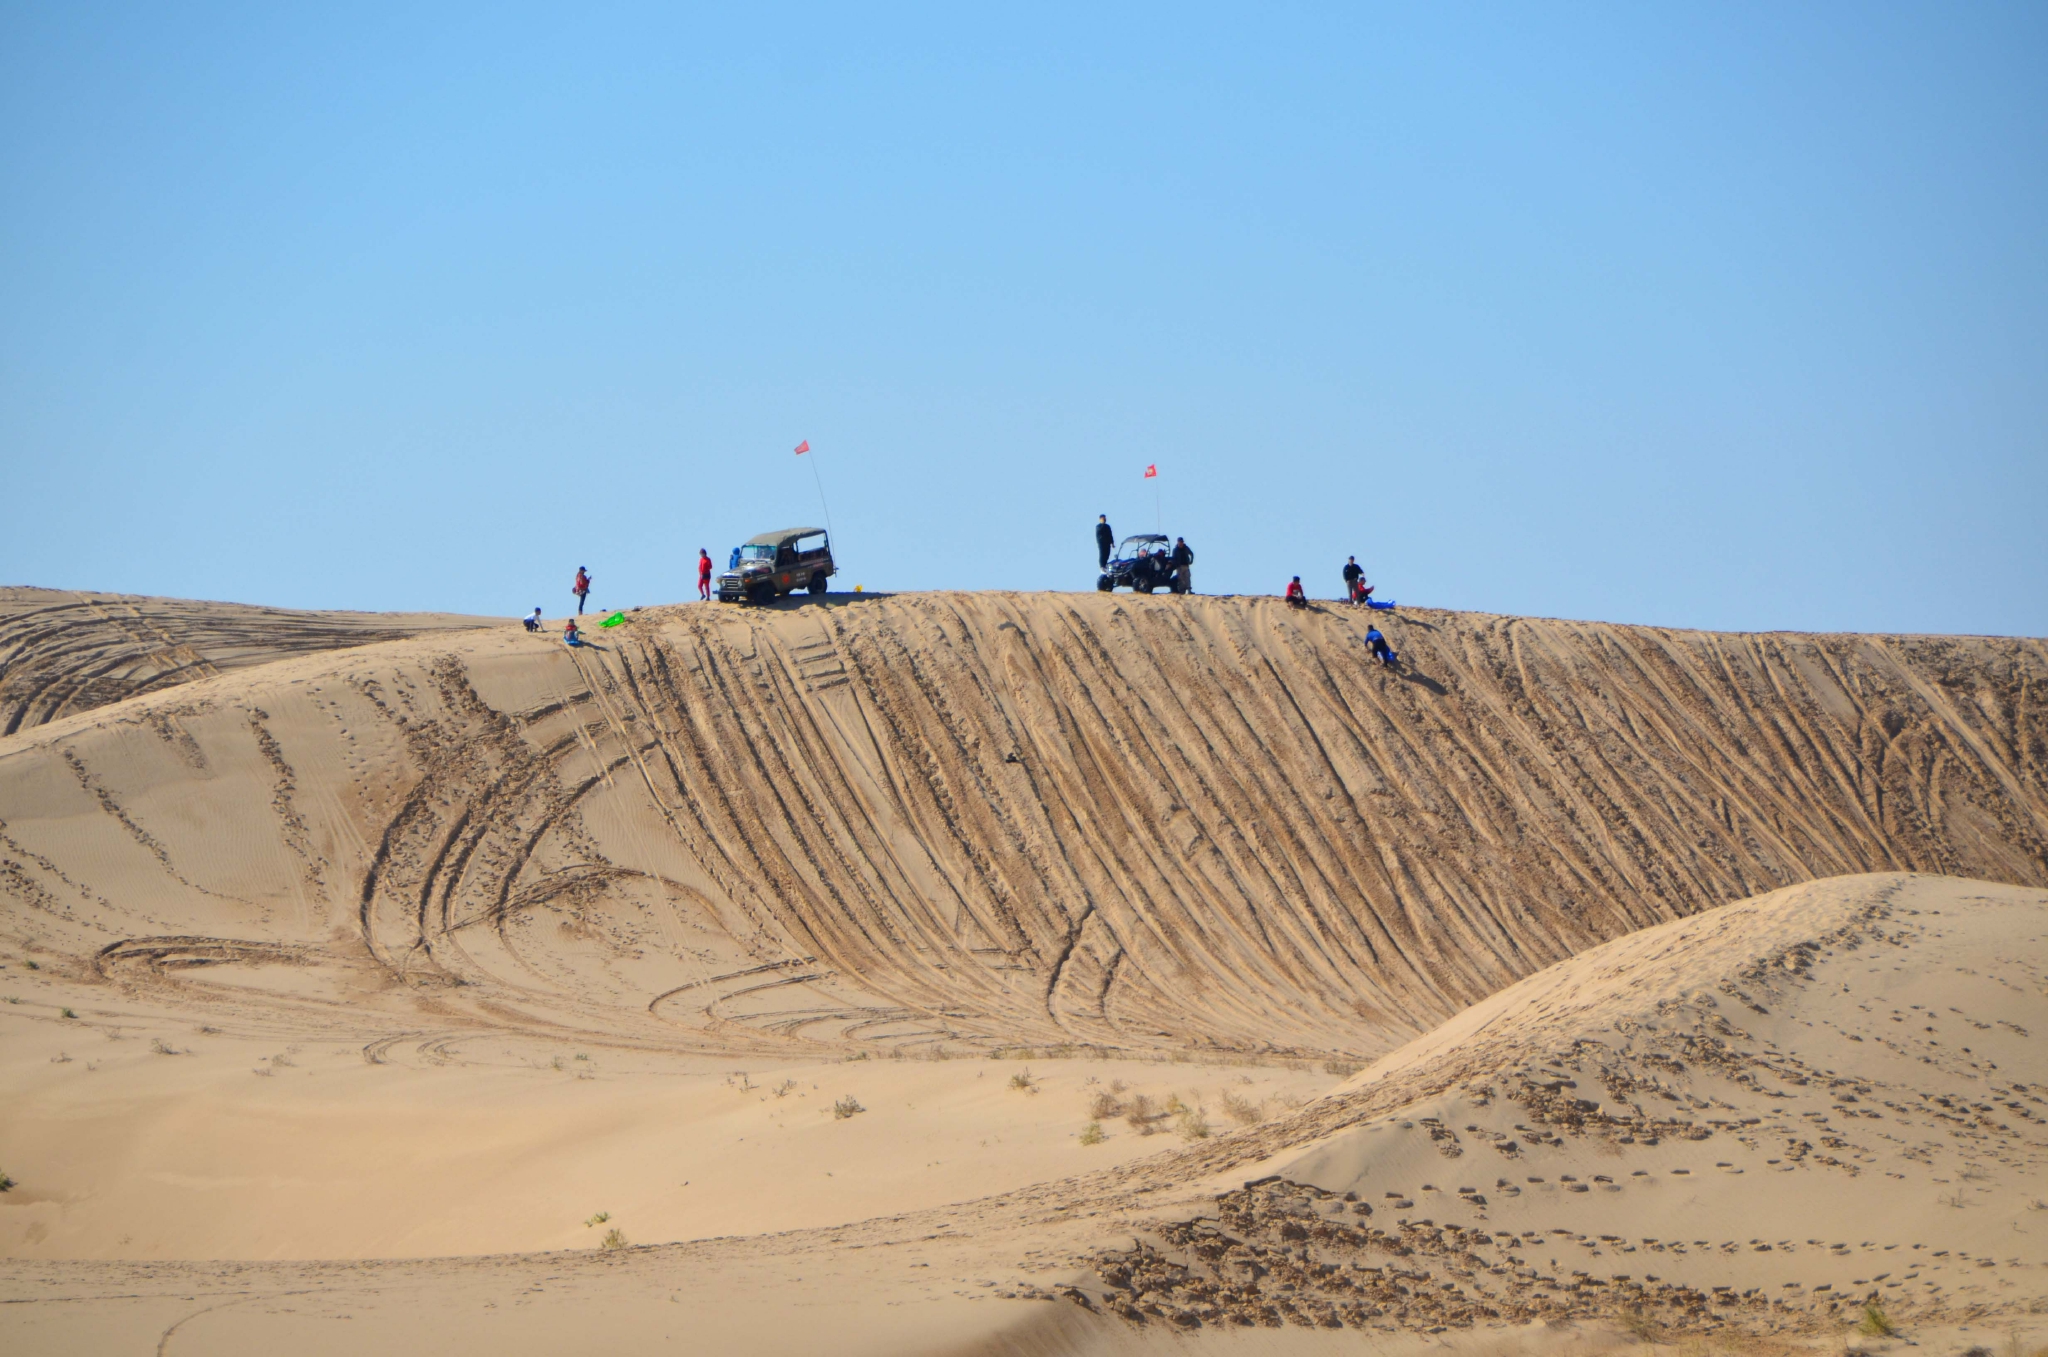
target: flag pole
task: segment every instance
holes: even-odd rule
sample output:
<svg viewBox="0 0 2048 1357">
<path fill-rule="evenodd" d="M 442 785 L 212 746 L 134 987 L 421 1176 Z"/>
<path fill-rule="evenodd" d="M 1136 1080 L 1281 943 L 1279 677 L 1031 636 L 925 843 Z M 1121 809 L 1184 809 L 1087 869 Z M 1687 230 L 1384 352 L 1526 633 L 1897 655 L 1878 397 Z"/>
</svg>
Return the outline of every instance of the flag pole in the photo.
<svg viewBox="0 0 2048 1357">
<path fill-rule="evenodd" d="M 796 450 L 798 455 L 810 455 L 813 459 L 812 464 L 814 475 L 814 481 L 820 495 L 821 505 L 824 514 L 828 536 L 832 533 L 832 524 L 829 511 L 829 504 L 822 486 L 822 478 L 819 472 L 815 453 L 806 438 L 800 444 Z"/>
</svg>

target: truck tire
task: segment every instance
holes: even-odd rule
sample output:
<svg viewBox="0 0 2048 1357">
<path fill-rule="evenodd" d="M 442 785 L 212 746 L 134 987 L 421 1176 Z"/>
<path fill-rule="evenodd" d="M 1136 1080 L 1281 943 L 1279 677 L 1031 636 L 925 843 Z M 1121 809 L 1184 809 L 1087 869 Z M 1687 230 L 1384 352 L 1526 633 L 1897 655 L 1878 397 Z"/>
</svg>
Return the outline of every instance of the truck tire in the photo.
<svg viewBox="0 0 2048 1357">
<path fill-rule="evenodd" d="M 753 586 L 748 590 L 747 597 L 749 602 L 758 606 L 765 606 L 773 604 L 777 597 L 777 590 L 773 583 L 763 582 Z"/>
<path fill-rule="evenodd" d="M 822 572 L 813 575 L 808 584 L 808 591 L 811 595 L 821 597 L 827 592 L 827 576 Z"/>
</svg>

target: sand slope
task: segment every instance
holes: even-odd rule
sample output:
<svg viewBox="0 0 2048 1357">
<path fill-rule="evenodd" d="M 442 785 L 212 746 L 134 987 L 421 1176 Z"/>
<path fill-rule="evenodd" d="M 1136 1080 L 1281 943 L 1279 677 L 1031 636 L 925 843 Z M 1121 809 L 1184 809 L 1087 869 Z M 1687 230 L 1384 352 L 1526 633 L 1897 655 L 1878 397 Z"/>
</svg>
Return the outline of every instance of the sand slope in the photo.
<svg viewBox="0 0 2048 1357">
<path fill-rule="evenodd" d="M 431 1036 L 446 1059 L 473 1033 L 571 1033 L 658 1049 L 822 1055 L 1025 1043 L 1376 1055 L 1545 964 L 1634 929 L 1811 876 L 1903 868 L 2048 884 L 2047 646 L 2031 641 L 1713 635 L 1431 613 L 1402 615 L 1403 672 L 1367 661 L 1360 618 L 1254 600 L 991 594 L 919 596 L 762 612 L 700 606 L 642 613 L 581 654 L 513 628 L 447 633 L 276 662 L 62 720 L 0 742 L 0 871 L 9 941 L 117 994 L 155 993 L 233 1021 L 356 1029 L 375 1058 Z"/>
<path fill-rule="evenodd" d="M 1960 1324 L 2032 1303 L 2040 1122 L 2041 888 L 2048 885 L 2047 645 L 2029 640 L 1715 635 L 1416 611 L 1399 619 L 1402 672 L 1366 660 L 1362 618 L 1256 600 L 982 594 L 640 611 L 581 653 L 509 626 L 442 630 L 310 651 L 256 611 L 189 605 L 194 626 L 238 626 L 248 664 L 90 709 L 43 691 L 0 747 L 0 1163 L 21 1185 L 0 1198 L 8 1350 L 355 1350 L 489 1334 L 494 1351 L 549 1351 L 600 1333 L 632 1350 L 716 1334 L 733 1351 L 1155 1351 L 1170 1329 L 1305 1352 L 1317 1332 L 1492 1333 L 1538 1318 L 1809 1331 L 1867 1292 L 1918 1325 Z M 1190 1105 L 1219 1133 L 1182 1147 L 1095 1104 Z M 1305 1107 L 1355 1060 L 1377 1066 Z M 37 662 L 81 675 L 60 639 Z M 594 1250 L 607 1226 L 647 1249 Z"/>
<path fill-rule="evenodd" d="M 1142 1319 L 1459 1326 L 1635 1313 L 1653 1327 L 1823 1331 L 1875 1304 L 1900 1324 L 1963 1323 L 2048 1303 L 2048 893 L 1925 877 L 1871 876 L 1807 884 L 1640 932 L 1545 969 L 1398 1051 L 1298 1116 L 1147 1169 L 1169 1180 L 1244 1162 L 1249 1143 L 1263 1142 L 1262 1181 L 1224 1191 L 1201 1217 L 1159 1228 L 1147 1244 L 1098 1257 L 1105 1305 Z"/>
<path fill-rule="evenodd" d="M 491 625 L 495 620 L 442 614 L 376 614 L 278 609 L 222 603 L 0 585 L 0 734 L 11 734 L 63 716 L 290 655 L 397 639 L 426 631 Z"/>
<path fill-rule="evenodd" d="M 1536 1357 L 1634 1344 L 1630 1330 L 1671 1346 L 1689 1334 L 1768 1335 L 1833 1354 L 1865 1304 L 1876 1304 L 1923 1349 L 2040 1343 L 2048 1280 L 2039 1191 L 2048 1142 L 2047 892 L 1929 877 L 1878 876 L 1812 883 L 1652 929 L 1552 967 L 1407 1046 L 1296 1115 L 1127 1164 L 978 1200 L 783 1235 L 602 1252 L 354 1264 L 0 1263 L 0 1340 L 20 1353 L 443 1350 L 466 1341 L 508 1354 L 563 1350 L 909 1353 L 1324 1352 L 1452 1350 Z M 1010 1061 L 942 1063 L 959 1077 Z"/>
</svg>

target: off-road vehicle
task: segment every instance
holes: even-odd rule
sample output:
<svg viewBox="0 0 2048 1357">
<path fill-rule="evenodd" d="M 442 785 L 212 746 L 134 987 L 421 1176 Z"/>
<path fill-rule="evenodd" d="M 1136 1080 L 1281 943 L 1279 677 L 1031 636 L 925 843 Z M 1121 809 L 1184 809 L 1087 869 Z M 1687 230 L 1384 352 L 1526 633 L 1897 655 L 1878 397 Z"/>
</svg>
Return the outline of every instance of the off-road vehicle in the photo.
<svg viewBox="0 0 2048 1357">
<path fill-rule="evenodd" d="M 805 590 L 816 596 L 826 593 L 828 578 L 836 572 L 827 531 L 813 527 L 796 527 L 756 535 L 738 549 L 737 567 L 724 572 L 718 579 L 718 598 L 726 602 L 744 601 L 757 604 L 771 603 L 782 594 Z"/>
<path fill-rule="evenodd" d="M 1111 559 L 1098 579 L 1097 590 L 1107 592 L 1119 587 L 1129 587 L 1138 592 L 1150 594 L 1162 586 L 1177 594 L 1182 591 L 1172 559 L 1172 538 L 1161 534 L 1138 534 L 1126 538 Z"/>
</svg>

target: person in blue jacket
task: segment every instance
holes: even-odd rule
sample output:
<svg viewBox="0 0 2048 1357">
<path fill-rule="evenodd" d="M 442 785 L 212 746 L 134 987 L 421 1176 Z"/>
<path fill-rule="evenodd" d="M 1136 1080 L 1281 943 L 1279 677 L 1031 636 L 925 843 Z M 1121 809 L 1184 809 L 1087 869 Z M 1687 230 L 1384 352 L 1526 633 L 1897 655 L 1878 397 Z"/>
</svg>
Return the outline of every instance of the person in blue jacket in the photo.
<svg viewBox="0 0 2048 1357">
<path fill-rule="evenodd" d="M 1371 654 L 1382 663 L 1393 665 L 1398 664 L 1398 656 L 1391 648 L 1386 639 L 1376 626 L 1369 626 L 1365 640 Z"/>
</svg>

